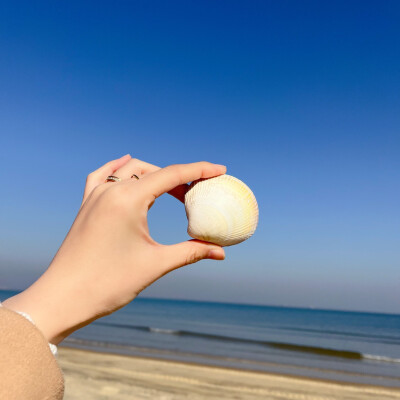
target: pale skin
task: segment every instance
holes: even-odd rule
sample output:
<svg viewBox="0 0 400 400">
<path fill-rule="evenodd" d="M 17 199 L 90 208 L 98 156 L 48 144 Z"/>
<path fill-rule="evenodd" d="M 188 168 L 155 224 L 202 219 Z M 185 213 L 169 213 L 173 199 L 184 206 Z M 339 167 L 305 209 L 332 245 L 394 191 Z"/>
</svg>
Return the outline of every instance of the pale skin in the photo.
<svg viewBox="0 0 400 400">
<path fill-rule="evenodd" d="M 49 342 L 58 344 L 74 331 L 103 316 L 108 315 L 132 301 L 140 292 L 164 275 L 180 267 L 205 259 L 223 260 L 226 254 L 220 246 L 196 240 L 191 240 L 173 245 L 163 245 L 154 241 L 150 235 L 147 222 L 147 212 L 158 197 L 167 192 L 183 202 L 187 183 L 202 178 L 214 177 L 226 173 L 226 166 L 204 162 L 168 166 L 162 169 L 126 155 L 103 166 L 88 176 L 80 210 L 69 232 L 49 267 L 41 277 L 25 291 L 3 302 L 3 306 L 15 311 L 22 311 L 28 313 Z M 121 178 L 121 182 L 104 183 L 108 175 L 115 175 Z M 131 178 L 132 174 L 138 175 L 140 179 Z"/>
</svg>

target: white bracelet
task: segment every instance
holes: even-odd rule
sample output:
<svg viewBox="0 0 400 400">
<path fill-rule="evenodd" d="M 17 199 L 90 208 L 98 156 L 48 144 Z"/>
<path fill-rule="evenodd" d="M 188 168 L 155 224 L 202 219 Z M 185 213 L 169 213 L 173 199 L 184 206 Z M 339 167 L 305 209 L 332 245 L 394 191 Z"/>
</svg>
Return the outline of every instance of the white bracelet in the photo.
<svg viewBox="0 0 400 400">
<path fill-rule="evenodd" d="M 29 321 L 30 321 L 35 327 L 36 325 L 31 317 L 31 316 L 24 312 L 19 311 L 15 311 L 19 314 L 25 318 Z M 48 342 L 51 351 L 54 356 L 58 355 L 57 354 L 57 346 L 53 344 L 49 343 Z M 0 303 L 0 307 L 2 307 L 1 301 Z"/>
</svg>

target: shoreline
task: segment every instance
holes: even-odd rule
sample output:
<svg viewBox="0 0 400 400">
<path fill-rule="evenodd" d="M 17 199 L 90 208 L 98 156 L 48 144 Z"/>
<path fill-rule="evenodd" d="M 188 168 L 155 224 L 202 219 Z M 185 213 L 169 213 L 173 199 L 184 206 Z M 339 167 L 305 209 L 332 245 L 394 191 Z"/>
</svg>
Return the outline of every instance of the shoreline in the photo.
<svg viewBox="0 0 400 400">
<path fill-rule="evenodd" d="M 315 381 L 326 383 L 331 383 L 341 385 L 345 385 L 376 388 L 386 388 L 400 391 L 400 388 L 384 386 L 385 385 L 378 385 L 363 383 L 343 381 L 334 379 L 313 377 L 306 376 L 287 373 L 265 371 L 248 368 L 241 368 L 229 366 L 224 366 L 202 363 L 198 363 L 194 361 L 176 360 L 154 356 L 147 356 L 124 354 L 110 351 L 110 352 L 79 348 L 80 347 L 68 346 L 63 345 L 58 348 L 68 349 L 97 354 L 101 354 L 105 356 L 112 355 L 143 360 L 148 360 L 157 361 L 175 364 L 174 363 L 197 367 L 212 368 L 235 371 L 242 372 L 246 372 L 258 374 L 263 374 L 279 376 L 296 379 Z M 352 376 L 352 375 L 368 377 L 372 375 L 352 373 L 344 371 L 334 371 L 343 374 Z M 271 363 L 271 365 L 279 365 L 275 363 Z M 324 369 L 320 369 L 321 371 L 325 371 Z M 385 377 L 385 379 L 391 379 L 386 377 Z M 296 366 L 292 367 L 296 369 Z"/>
<path fill-rule="evenodd" d="M 271 361 L 262 361 L 243 359 L 228 358 L 220 356 L 215 356 L 207 354 L 183 353 L 177 350 L 171 358 L 171 351 L 148 348 L 137 347 L 134 352 L 128 353 L 122 351 L 117 347 L 107 347 L 107 350 L 103 349 L 86 347 L 78 344 L 65 342 L 62 347 L 97 353 L 106 354 L 113 354 L 128 357 L 135 357 L 141 359 L 149 359 L 157 361 L 175 362 L 195 366 L 200 366 L 252 372 L 269 374 L 288 377 L 315 380 L 334 383 L 378 387 L 386 387 L 400 390 L 400 377 L 382 376 L 365 373 L 361 373 L 342 370 L 327 369 L 322 367 L 317 367 L 293 365 Z M 376 383 L 377 380 L 385 381 Z"/>
<path fill-rule="evenodd" d="M 166 360 L 153 357 L 145 357 L 117 354 L 60 346 L 58 360 L 64 372 L 66 380 L 66 400 L 74 400 L 79 398 L 92 399 L 130 399 L 135 392 L 135 399 L 184 399 L 190 394 L 190 398 L 197 399 L 215 398 L 258 399 L 265 398 L 314 400 L 369 399 L 400 399 L 400 389 L 383 386 L 339 381 L 249 370 L 230 367 L 210 366 L 191 362 Z"/>
</svg>

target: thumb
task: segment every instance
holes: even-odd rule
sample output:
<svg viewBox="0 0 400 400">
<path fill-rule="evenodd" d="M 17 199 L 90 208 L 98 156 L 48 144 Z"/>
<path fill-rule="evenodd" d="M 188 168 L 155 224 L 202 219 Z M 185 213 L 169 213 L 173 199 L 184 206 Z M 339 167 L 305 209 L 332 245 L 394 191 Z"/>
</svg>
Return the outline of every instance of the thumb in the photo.
<svg viewBox="0 0 400 400">
<path fill-rule="evenodd" d="M 185 242 L 179 243 L 174 245 L 166 246 L 168 264 L 168 269 L 171 270 L 190 264 L 195 263 L 203 259 L 225 260 L 225 253 L 223 248 L 217 245 L 210 243 L 197 240 L 190 240 Z"/>
</svg>

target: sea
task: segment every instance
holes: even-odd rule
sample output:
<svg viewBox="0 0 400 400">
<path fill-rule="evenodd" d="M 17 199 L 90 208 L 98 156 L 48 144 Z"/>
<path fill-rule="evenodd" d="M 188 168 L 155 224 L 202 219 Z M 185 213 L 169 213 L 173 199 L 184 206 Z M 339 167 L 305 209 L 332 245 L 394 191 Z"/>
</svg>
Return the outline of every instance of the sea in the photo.
<svg viewBox="0 0 400 400">
<path fill-rule="evenodd" d="M 357 312 L 224 303 L 158 299 L 139 297 L 116 313 L 98 320 L 74 333 L 63 342 L 62 346 L 105 352 L 195 363 L 304 377 L 325 379 L 362 384 L 369 384 L 400 388 L 400 315 L 375 313 Z M 1 290 L 0 302 L 17 292 Z"/>
</svg>

